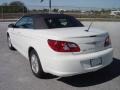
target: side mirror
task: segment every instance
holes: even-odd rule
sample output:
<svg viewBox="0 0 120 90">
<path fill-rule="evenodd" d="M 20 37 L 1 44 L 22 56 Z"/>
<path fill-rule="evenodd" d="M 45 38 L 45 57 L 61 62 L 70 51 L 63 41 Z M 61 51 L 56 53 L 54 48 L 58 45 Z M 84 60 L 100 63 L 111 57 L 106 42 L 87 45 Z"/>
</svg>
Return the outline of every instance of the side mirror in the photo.
<svg viewBox="0 0 120 90">
<path fill-rule="evenodd" d="M 15 24 L 9 24 L 8 27 L 13 28 L 15 28 Z"/>
</svg>

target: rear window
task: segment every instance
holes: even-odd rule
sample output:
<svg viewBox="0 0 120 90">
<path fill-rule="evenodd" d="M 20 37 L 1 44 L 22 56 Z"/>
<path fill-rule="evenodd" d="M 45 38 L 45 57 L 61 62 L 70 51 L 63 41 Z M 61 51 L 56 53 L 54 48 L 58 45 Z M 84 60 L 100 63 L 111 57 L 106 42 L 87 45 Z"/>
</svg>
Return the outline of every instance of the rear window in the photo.
<svg viewBox="0 0 120 90">
<path fill-rule="evenodd" d="M 72 18 L 68 17 L 70 18 L 66 17 L 68 18 L 64 17 L 66 18 L 45 18 L 45 21 L 49 29 L 56 28 L 60 28 L 73 27 L 83 27 L 84 25 L 74 18 L 70 17 Z"/>
</svg>

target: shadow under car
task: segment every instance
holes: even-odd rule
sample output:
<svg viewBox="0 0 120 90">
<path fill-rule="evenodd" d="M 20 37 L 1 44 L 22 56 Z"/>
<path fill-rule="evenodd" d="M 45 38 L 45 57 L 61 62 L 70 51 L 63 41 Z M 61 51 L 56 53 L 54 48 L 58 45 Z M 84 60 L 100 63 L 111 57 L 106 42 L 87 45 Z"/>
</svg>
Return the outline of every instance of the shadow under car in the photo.
<svg viewBox="0 0 120 90">
<path fill-rule="evenodd" d="M 120 74 L 120 69 L 119 71 L 120 67 L 120 59 L 113 58 L 113 62 L 108 66 L 102 69 L 95 72 L 88 73 L 74 76 L 68 77 L 63 77 L 58 79 L 58 81 L 60 81 L 69 85 L 76 87 L 80 87 L 91 86 L 103 83 L 111 80 L 119 76 Z"/>
</svg>

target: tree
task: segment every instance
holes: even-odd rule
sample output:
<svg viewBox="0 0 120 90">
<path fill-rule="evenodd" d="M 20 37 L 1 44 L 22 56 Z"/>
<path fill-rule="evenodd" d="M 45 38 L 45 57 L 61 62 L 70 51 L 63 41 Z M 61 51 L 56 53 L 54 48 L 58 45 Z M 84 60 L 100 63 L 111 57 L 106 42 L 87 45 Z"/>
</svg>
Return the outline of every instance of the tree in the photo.
<svg viewBox="0 0 120 90">
<path fill-rule="evenodd" d="M 43 9 L 43 13 L 45 13 L 49 12 L 49 9 Z"/>
<path fill-rule="evenodd" d="M 53 12 L 54 12 L 56 13 L 60 10 L 55 8 L 54 7 Z"/>
<path fill-rule="evenodd" d="M 18 11 L 22 12 L 20 11 L 24 12 L 27 12 L 27 7 L 24 5 L 25 4 L 20 1 L 14 1 L 12 2 L 8 5 L 16 7 L 17 11 L 20 12 Z"/>
<path fill-rule="evenodd" d="M 14 1 L 12 2 L 8 5 L 13 6 L 17 6 L 24 7 L 25 6 L 24 3 L 23 3 L 19 1 Z"/>
<path fill-rule="evenodd" d="M 101 9 L 101 13 L 105 13 L 107 11 L 105 9 Z"/>
<path fill-rule="evenodd" d="M 0 5 L 0 13 L 20 13 L 23 12 L 21 13 L 25 12 L 23 13 L 27 12 L 27 7 L 24 5 L 25 4 L 19 1 L 14 1 L 8 4 L 9 3 L 3 3 L 1 7 Z"/>
</svg>

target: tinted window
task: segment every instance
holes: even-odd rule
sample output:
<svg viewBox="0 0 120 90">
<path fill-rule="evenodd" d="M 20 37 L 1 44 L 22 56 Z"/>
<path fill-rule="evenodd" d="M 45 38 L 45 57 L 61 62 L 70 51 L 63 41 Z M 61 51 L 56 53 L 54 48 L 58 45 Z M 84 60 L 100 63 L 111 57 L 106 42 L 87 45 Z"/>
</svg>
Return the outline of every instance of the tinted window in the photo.
<svg viewBox="0 0 120 90">
<path fill-rule="evenodd" d="M 33 19 L 30 17 L 23 17 L 23 18 L 19 20 L 16 24 L 17 29 L 18 28 L 22 28 L 31 29 L 33 28 Z"/>
<path fill-rule="evenodd" d="M 83 27 L 83 24 L 82 24 L 77 20 L 76 19 L 71 17 L 66 17 L 68 18 L 45 18 L 45 21 L 49 29 L 50 28 L 59 28 L 72 27 Z"/>
</svg>

